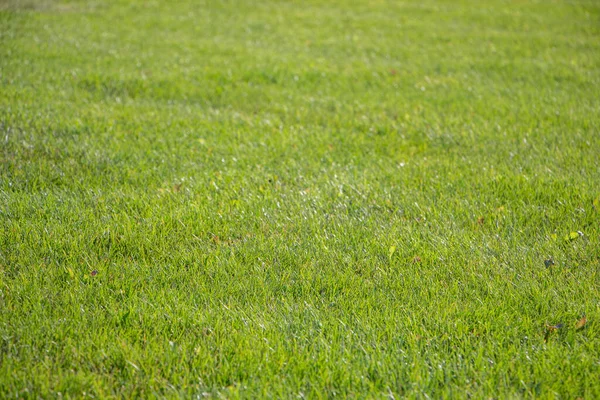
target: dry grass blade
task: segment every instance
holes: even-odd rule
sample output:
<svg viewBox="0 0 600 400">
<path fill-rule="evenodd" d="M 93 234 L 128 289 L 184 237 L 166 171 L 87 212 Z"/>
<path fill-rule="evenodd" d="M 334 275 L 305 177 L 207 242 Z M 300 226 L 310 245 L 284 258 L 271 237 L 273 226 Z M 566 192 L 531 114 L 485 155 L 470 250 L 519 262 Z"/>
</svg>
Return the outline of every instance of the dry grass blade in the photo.
<svg viewBox="0 0 600 400">
<path fill-rule="evenodd" d="M 587 319 L 585 315 L 581 317 L 576 324 L 576 329 L 579 330 L 583 329 L 586 325 L 587 323 Z"/>
</svg>

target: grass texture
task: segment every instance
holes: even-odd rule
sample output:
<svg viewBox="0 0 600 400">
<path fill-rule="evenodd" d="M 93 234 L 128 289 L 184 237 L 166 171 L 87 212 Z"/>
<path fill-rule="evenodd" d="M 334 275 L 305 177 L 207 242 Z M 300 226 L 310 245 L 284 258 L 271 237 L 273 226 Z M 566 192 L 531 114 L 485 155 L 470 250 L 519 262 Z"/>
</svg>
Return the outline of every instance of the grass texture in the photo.
<svg viewBox="0 0 600 400">
<path fill-rule="evenodd" d="M 46 1 L 4 0 L 0 3 L 0 398 L 333 398 L 600 398 L 600 3 L 591 0 L 387 1 Z"/>
</svg>

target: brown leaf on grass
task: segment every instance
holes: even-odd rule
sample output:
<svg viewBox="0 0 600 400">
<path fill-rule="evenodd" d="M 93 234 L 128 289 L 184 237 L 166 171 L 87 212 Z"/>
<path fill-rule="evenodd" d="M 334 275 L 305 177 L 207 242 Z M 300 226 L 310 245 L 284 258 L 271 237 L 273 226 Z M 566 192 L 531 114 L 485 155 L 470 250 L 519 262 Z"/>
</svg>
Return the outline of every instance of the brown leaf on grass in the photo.
<svg viewBox="0 0 600 400">
<path fill-rule="evenodd" d="M 563 325 L 562 323 L 558 323 L 560 324 L 552 325 L 546 324 L 545 327 L 546 329 L 544 337 L 544 342 L 547 343 L 549 338 L 552 333 L 563 327 Z"/>
<path fill-rule="evenodd" d="M 419 256 L 415 256 L 412 261 L 414 263 L 420 263 L 422 261 L 420 257 Z"/>
<path fill-rule="evenodd" d="M 90 275 L 92 276 L 96 276 L 98 273 L 98 271 L 96 270 L 92 270 L 94 271 L 91 271 Z"/>
<path fill-rule="evenodd" d="M 485 218 L 482 216 L 481 216 L 477 219 L 477 223 L 480 225 L 483 225 Z"/>
<path fill-rule="evenodd" d="M 585 327 L 587 323 L 587 319 L 585 315 L 581 317 L 576 324 L 576 330 L 580 330 L 584 328 Z"/>
<path fill-rule="evenodd" d="M 177 193 L 178 192 L 180 191 L 183 185 L 183 183 L 178 183 L 180 184 L 175 184 L 173 187 L 173 192 Z"/>
</svg>

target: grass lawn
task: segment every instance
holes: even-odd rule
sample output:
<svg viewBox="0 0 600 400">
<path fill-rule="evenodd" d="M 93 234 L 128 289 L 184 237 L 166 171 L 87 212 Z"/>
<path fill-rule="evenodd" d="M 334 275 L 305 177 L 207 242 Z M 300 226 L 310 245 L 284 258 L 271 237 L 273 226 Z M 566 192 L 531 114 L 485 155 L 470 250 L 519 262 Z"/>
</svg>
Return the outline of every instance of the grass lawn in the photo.
<svg viewBox="0 0 600 400">
<path fill-rule="evenodd" d="M 118 1 L 0 0 L 0 398 L 152 398 L 156 397 L 303 398 L 600 398 L 600 3 L 595 0 L 383 1 Z"/>
</svg>

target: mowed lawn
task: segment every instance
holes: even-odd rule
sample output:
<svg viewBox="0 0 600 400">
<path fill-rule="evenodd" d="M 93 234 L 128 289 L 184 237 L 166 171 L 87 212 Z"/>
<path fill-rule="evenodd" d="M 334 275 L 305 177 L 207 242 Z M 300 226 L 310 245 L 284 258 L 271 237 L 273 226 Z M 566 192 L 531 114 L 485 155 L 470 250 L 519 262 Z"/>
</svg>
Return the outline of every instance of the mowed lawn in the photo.
<svg viewBox="0 0 600 400">
<path fill-rule="evenodd" d="M 1 0 L 0 11 L 0 398 L 239 398 L 600 398 L 600 3 L 594 0 L 384 1 L 108 1 Z"/>
</svg>

